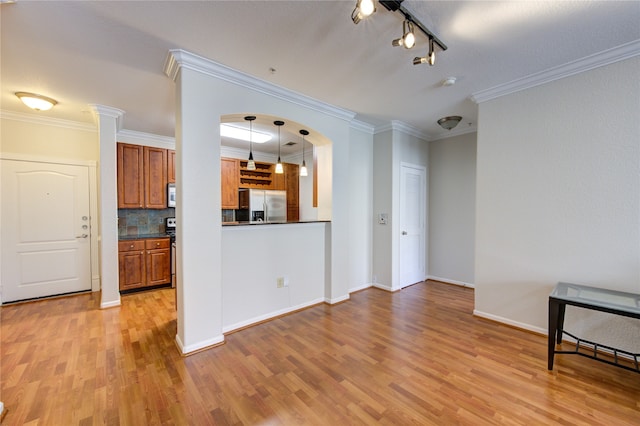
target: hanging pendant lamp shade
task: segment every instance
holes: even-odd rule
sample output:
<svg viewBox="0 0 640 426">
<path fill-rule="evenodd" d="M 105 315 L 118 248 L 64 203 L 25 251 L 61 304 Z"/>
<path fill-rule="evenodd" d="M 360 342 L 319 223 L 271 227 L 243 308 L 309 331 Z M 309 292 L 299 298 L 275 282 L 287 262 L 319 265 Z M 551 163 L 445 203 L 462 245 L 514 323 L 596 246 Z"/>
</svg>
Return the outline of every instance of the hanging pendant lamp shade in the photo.
<svg viewBox="0 0 640 426">
<path fill-rule="evenodd" d="M 252 171 L 257 169 L 256 168 L 255 162 L 253 158 L 252 147 L 253 132 L 252 131 L 252 122 L 257 118 L 254 116 L 247 116 L 243 118 L 248 121 L 249 121 L 250 127 L 250 151 L 248 160 L 247 165 L 247 170 L 248 170 Z"/>
<path fill-rule="evenodd" d="M 302 164 L 300 168 L 300 177 L 304 177 L 308 176 L 308 171 L 306 166 L 305 157 L 305 136 L 309 134 L 310 133 L 306 130 L 303 129 L 298 132 L 302 135 L 302 141 L 303 153 Z"/>
<path fill-rule="evenodd" d="M 280 150 L 281 143 L 280 130 L 281 126 L 285 124 L 283 121 L 278 120 L 273 122 L 278 128 L 278 158 L 275 170 L 276 175 L 277 174 L 282 174 L 284 173 L 283 166 L 281 161 Z"/>
</svg>

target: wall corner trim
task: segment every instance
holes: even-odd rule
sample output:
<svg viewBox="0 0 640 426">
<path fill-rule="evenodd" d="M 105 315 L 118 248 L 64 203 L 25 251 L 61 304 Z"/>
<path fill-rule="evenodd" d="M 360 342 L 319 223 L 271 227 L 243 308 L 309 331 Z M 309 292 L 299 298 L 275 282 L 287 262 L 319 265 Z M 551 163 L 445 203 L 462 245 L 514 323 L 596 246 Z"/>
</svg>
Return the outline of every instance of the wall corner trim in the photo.
<svg viewBox="0 0 640 426">
<path fill-rule="evenodd" d="M 188 355 L 192 353 L 200 351 L 204 349 L 224 343 L 225 339 L 223 334 L 194 344 L 185 346 L 177 334 L 175 340 L 178 347 L 182 355 Z"/>
</svg>

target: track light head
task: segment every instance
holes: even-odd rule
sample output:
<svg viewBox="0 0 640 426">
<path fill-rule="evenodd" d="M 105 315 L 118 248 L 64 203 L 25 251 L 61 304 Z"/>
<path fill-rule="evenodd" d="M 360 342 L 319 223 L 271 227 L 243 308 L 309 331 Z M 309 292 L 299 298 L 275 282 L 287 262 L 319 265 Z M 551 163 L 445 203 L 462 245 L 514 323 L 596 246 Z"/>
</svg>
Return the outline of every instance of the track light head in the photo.
<svg viewBox="0 0 640 426">
<path fill-rule="evenodd" d="M 416 38 L 415 40 L 414 28 L 413 23 L 409 20 L 405 20 L 403 23 L 403 36 L 400 38 L 392 41 L 392 46 L 402 46 L 407 49 L 411 49 L 415 44 Z"/>
<path fill-rule="evenodd" d="M 376 10 L 375 0 L 357 0 L 357 3 L 352 13 L 351 18 L 354 24 L 358 24 L 361 20 L 366 18 L 373 14 Z"/>
<path fill-rule="evenodd" d="M 416 57 L 412 60 L 414 65 L 418 65 L 428 63 L 432 67 L 435 63 L 435 59 L 434 42 L 432 38 L 430 38 L 429 41 L 429 51 L 426 57 Z"/>
</svg>

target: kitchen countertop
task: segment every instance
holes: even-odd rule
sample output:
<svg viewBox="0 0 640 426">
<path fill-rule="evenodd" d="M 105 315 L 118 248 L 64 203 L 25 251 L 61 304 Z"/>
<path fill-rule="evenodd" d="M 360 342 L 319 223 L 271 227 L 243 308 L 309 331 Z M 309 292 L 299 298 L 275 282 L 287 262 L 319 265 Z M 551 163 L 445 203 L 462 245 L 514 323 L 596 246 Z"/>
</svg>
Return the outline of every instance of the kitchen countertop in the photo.
<svg viewBox="0 0 640 426">
<path fill-rule="evenodd" d="M 170 238 L 170 236 L 165 233 L 160 233 L 156 234 L 147 234 L 133 235 L 119 236 L 118 238 L 120 241 L 127 240 L 148 239 L 165 238 Z"/>
<path fill-rule="evenodd" d="M 226 222 L 222 222 L 222 226 L 252 226 L 257 225 L 261 226 L 264 225 L 282 225 L 295 224 L 318 223 L 330 223 L 330 220 L 311 220 L 309 221 L 300 221 L 278 222 L 252 222 L 246 221 Z"/>
</svg>

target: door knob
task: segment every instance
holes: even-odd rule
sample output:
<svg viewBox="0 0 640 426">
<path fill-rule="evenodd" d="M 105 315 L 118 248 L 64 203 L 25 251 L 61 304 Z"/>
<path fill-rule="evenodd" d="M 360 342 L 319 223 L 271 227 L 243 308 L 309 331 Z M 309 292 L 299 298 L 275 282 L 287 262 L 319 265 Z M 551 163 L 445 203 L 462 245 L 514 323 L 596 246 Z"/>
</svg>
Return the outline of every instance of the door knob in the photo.
<svg viewBox="0 0 640 426">
<path fill-rule="evenodd" d="M 402 231 L 402 235 L 407 235 L 407 231 Z"/>
<path fill-rule="evenodd" d="M 76 238 L 87 238 L 88 236 L 88 234 L 83 234 L 79 236 L 76 236 Z"/>
</svg>

